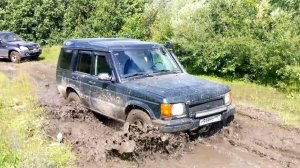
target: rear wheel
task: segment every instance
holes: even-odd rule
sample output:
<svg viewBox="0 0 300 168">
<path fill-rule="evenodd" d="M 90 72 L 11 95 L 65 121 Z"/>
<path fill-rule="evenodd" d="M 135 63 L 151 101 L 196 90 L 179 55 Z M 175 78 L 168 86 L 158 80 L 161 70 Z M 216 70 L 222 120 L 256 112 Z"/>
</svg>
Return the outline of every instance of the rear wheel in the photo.
<svg viewBox="0 0 300 168">
<path fill-rule="evenodd" d="M 19 53 L 15 51 L 12 51 L 10 54 L 10 58 L 11 62 L 16 63 L 20 63 L 21 59 L 21 57 Z"/>
<path fill-rule="evenodd" d="M 137 109 L 132 109 L 134 110 L 131 110 L 127 117 L 126 121 L 131 124 L 134 124 L 140 127 L 146 127 L 148 125 L 152 125 L 152 121 L 148 114 L 145 112 L 141 110 Z"/>
<path fill-rule="evenodd" d="M 68 96 L 67 100 L 69 103 L 73 102 L 77 104 L 80 104 L 81 102 L 80 98 L 77 93 L 73 92 L 70 92 Z"/>
</svg>

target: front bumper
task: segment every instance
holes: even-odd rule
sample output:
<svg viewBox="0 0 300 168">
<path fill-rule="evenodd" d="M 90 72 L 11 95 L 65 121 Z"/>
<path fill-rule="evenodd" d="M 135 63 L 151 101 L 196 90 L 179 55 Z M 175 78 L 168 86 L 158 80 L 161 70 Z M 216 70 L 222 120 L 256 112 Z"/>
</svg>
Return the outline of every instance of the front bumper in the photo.
<svg viewBox="0 0 300 168">
<path fill-rule="evenodd" d="M 20 53 L 21 57 L 26 58 L 24 57 L 29 57 L 38 56 L 42 53 L 42 49 L 37 49 L 39 50 L 32 50 L 24 51 L 20 51 Z"/>
<path fill-rule="evenodd" d="M 234 105 L 230 105 L 225 109 L 227 110 L 220 113 L 210 114 L 212 115 L 205 116 L 198 118 L 186 118 L 176 119 L 168 121 L 160 120 L 155 120 L 153 121 L 154 125 L 158 125 L 160 129 L 161 132 L 169 132 L 169 133 L 173 132 L 177 132 L 184 131 L 193 130 L 200 127 L 199 124 L 201 119 L 211 116 L 219 114 L 221 114 L 221 121 L 219 122 L 227 122 L 228 119 L 234 115 L 235 111 L 235 107 Z"/>
</svg>

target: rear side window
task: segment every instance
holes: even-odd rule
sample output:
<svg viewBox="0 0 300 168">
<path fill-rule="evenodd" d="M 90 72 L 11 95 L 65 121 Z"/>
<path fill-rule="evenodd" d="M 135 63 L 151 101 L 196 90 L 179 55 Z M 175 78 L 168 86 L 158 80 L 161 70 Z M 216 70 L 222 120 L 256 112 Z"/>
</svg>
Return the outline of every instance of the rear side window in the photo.
<svg viewBox="0 0 300 168">
<path fill-rule="evenodd" d="M 92 59 L 91 52 L 81 51 L 78 54 L 77 66 L 76 70 L 80 72 L 86 73 L 90 74 L 91 72 Z"/>
<path fill-rule="evenodd" d="M 95 75 L 99 75 L 101 73 L 107 73 L 111 75 L 111 70 L 106 60 L 106 57 L 104 56 L 97 56 L 96 59 L 96 70 Z"/>
<path fill-rule="evenodd" d="M 67 49 L 62 49 L 61 52 L 60 64 L 59 67 L 63 69 L 70 69 L 70 67 L 72 59 L 73 54 L 73 50 Z"/>
</svg>

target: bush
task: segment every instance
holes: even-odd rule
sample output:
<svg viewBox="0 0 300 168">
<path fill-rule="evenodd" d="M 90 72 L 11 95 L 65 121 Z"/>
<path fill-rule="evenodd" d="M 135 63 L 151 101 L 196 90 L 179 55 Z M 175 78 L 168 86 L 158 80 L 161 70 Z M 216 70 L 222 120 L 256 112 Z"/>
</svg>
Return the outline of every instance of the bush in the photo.
<svg viewBox="0 0 300 168">
<path fill-rule="evenodd" d="M 290 92 L 295 90 L 300 91 L 300 67 L 298 66 L 286 66 L 286 67 L 281 69 L 275 72 L 277 72 L 277 73 L 280 77 L 281 78 L 277 84 L 278 87 L 286 91 Z"/>
<path fill-rule="evenodd" d="M 55 44 L 62 43 L 63 39 L 73 38 L 96 37 L 112 37 L 117 36 L 119 31 L 122 31 L 126 35 L 141 38 L 145 37 L 147 31 L 144 26 L 140 26 L 140 22 L 143 22 L 143 15 L 145 0 L 126 0 L 122 1 L 116 0 L 47 0 L 42 0 L 38 1 L 34 0 L 25 0 L 21 1 L 17 0 L 1 0 L 0 5 L 0 18 L 5 18 L 0 20 L 0 31 L 6 30 L 15 32 L 25 39 L 32 41 L 37 41 L 43 44 Z M 137 25 L 133 33 L 127 31 Z"/>
<path fill-rule="evenodd" d="M 126 0 L 122 1 L 116 0 L 43 0 L 39 1 L 31 0 L 1 0 L 0 5 L 0 19 L 0 30 L 8 30 L 16 32 L 26 39 L 40 42 L 44 44 L 55 44 L 60 43 L 65 39 L 91 37 L 127 37 L 152 40 L 163 43 L 169 40 L 175 41 L 175 52 L 190 72 L 212 75 L 234 79 L 247 80 L 275 86 L 289 85 L 294 82 L 281 75 L 288 73 L 289 67 L 300 66 L 300 10 L 299 0 L 212 0 L 208 1 L 182 0 L 167 1 L 163 0 Z"/>
<path fill-rule="evenodd" d="M 152 28 L 152 38 L 158 41 L 165 41 L 171 38 L 179 48 L 175 51 L 190 72 L 197 73 L 215 75 L 229 78 L 253 81 L 260 83 L 278 86 L 283 84 L 288 85 L 292 84 L 291 88 L 296 89 L 297 85 L 294 85 L 295 80 L 281 76 L 291 69 L 285 67 L 296 66 L 300 66 L 300 29 L 299 25 L 300 21 L 300 15 L 298 11 L 287 4 L 280 6 L 281 1 L 253 0 L 242 0 L 238 1 L 234 0 L 190 1 L 175 0 L 175 1 L 166 2 L 165 6 L 159 11 L 154 25 Z M 152 5 L 157 5 L 157 2 Z"/>
</svg>

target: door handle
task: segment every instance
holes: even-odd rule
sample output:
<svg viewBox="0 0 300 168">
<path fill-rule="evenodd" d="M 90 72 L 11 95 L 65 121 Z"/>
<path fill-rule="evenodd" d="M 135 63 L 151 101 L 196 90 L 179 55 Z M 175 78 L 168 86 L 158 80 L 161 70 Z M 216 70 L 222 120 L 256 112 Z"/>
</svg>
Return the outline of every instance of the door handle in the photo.
<svg viewBox="0 0 300 168">
<path fill-rule="evenodd" d="M 96 83 L 97 82 L 91 81 L 89 81 L 89 84 L 95 85 Z"/>
</svg>

